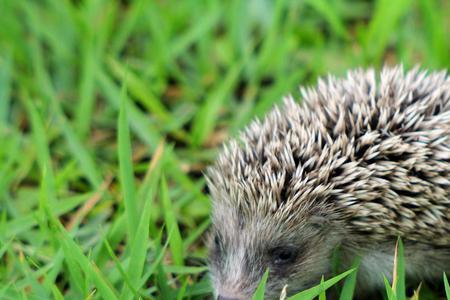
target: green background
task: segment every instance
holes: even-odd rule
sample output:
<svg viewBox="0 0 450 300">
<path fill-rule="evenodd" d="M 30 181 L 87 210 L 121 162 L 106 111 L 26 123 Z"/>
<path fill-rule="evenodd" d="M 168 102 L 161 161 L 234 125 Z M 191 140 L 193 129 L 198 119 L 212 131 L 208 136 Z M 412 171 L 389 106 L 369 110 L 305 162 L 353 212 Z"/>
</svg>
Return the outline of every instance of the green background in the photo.
<svg viewBox="0 0 450 300">
<path fill-rule="evenodd" d="M 329 73 L 341 75 L 349 68 L 403 64 L 407 69 L 417 64 L 429 69 L 448 69 L 450 65 L 450 1 L 418 0 L 341 1 L 335 0 L 270 1 L 166 1 L 138 0 L 134 1 L 0 0 L 0 299 L 160 299 L 203 298 L 210 293 L 206 271 L 205 233 L 209 224 L 209 205 L 202 170 L 213 161 L 222 142 L 235 134 L 256 116 L 260 117 L 289 92 L 299 99 L 298 86 L 315 84 L 317 77 Z"/>
</svg>

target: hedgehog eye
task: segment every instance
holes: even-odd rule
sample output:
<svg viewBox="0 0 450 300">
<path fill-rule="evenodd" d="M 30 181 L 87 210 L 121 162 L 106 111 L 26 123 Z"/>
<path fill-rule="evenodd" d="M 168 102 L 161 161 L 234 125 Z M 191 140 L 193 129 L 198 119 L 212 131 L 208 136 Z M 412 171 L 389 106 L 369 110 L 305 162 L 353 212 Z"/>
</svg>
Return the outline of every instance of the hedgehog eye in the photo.
<svg viewBox="0 0 450 300">
<path fill-rule="evenodd" d="M 223 249 L 223 243 L 221 237 L 219 233 L 215 233 L 213 240 L 214 246 L 214 251 L 217 255 L 218 254 L 222 253 Z"/>
<path fill-rule="evenodd" d="M 216 248 L 220 248 L 220 239 L 218 235 L 219 234 L 215 234 L 214 239 L 214 244 Z"/>
<path fill-rule="evenodd" d="M 282 265 L 290 263 L 294 261 L 296 257 L 296 253 L 295 249 L 291 248 L 287 248 L 281 247 L 280 248 L 276 248 L 271 251 L 271 256 L 272 260 L 275 265 Z"/>
</svg>

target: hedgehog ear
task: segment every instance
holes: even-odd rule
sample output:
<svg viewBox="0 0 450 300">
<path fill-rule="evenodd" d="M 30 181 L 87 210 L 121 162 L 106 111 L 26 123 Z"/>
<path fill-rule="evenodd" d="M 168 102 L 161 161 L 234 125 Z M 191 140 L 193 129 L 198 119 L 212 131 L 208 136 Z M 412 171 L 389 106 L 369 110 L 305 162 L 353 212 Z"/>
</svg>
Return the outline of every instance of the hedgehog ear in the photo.
<svg viewBox="0 0 450 300">
<path fill-rule="evenodd" d="M 309 220 L 309 224 L 316 229 L 321 231 L 325 229 L 329 226 L 330 223 L 328 218 L 325 215 L 321 214 L 315 214 L 311 216 Z"/>
</svg>

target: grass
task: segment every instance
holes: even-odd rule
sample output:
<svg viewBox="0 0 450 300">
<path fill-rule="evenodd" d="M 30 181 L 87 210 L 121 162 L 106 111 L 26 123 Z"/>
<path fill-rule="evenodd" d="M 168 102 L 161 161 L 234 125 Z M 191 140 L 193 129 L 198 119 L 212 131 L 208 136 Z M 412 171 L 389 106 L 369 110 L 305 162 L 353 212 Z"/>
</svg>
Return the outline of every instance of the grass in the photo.
<svg viewBox="0 0 450 300">
<path fill-rule="evenodd" d="M 406 68 L 418 64 L 428 68 L 450 68 L 450 5 L 448 1 L 409 0 L 251 1 L 154 1 L 150 0 L 120 1 L 95 0 L 87 1 L 52 0 L 32 1 L 0 0 L 0 139 L 0 299 L 203 299 L 211 294 L 205 264 L 206 252 L 203 236 L 209 225 L 209 201 L 206 195 L 202 170 L 213 161 L 220 144 L 246 125 L 254 117 L 263 115 L 288 92 L 299 98 L 298 85 L 313 84 L 318 76 L 330 73 L 340 74 L 351 67 L 403 63 Z M 394 286 L 387 284 L 389 298 L 403 299 L 404 282 L 399 279 Z M 443 291 L 431 291 L 424 286 L 420 290 L 419 299 L 438 299 L 437 293 L 450 295 L 448 282 Z M 342 299 L 352 299 L 355 274 L 350 272 L 344 284 Z M 302 296 L 324 298 L 323 290 L 338 279 L 324 279 L 314 291 Z M 400 279 L 404 274 L 398 261 Z"/>
</svg>

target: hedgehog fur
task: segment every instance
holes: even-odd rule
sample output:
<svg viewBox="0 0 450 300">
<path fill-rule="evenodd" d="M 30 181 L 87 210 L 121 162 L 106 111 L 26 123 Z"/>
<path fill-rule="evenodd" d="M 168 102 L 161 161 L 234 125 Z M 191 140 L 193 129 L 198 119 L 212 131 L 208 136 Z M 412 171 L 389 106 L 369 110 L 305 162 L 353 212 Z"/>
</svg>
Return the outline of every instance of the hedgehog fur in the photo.
<svg viewBox="0 0 450 300">
<path fill-rule="evenodd" d="M 262 121 L 256 119 L 242 133 L 239 138 L 231 141 L 224 147 L 215 164 L 208 169 L 206 176 L 213 203 L 209 259 L 212 282 L 219 299 L 249 299 L 264 272 L 269 267 L 270 273 L 266 291 L 268 297 L 277 298 L 284 287 L 289 294 L 317 284 L 322 275 L 329 276 L 331 271 L 331 253 L 339 245 L 342 252 L 342 268 L 349 267 L 357 255 L 363 258 L 358 278 L 358 293 L 375 289 L 382 284 L 380 272 L 388 276 L 392 271 L 395 240 L 399 235 L 405 243 L 407 275 L 414 279 L 428 279 L 442 276 L 442 272 L 450 270 L 450 81 L 446 72 L 428 72 L 417 68 L 405 73 L 402 66 L 384 68 L 378 78 L 373 69 L 348 71 L 346 78 L 340 79 L 331 76 L 319 80 L 315 88 L 301 88 L 302 104 L 296 103 L 291 96 L 285 97 L 283 105 L 274 108 Z"/>
</svg>

